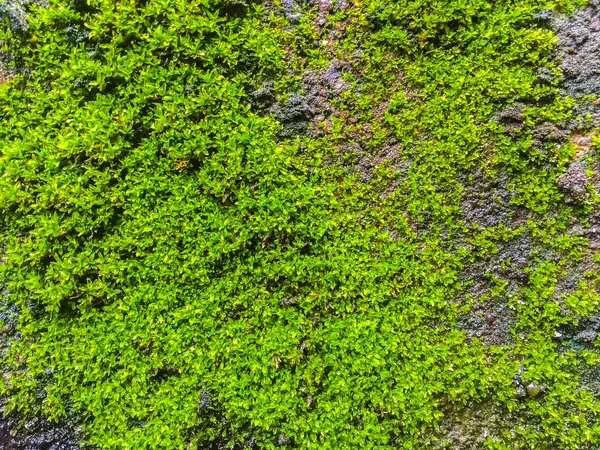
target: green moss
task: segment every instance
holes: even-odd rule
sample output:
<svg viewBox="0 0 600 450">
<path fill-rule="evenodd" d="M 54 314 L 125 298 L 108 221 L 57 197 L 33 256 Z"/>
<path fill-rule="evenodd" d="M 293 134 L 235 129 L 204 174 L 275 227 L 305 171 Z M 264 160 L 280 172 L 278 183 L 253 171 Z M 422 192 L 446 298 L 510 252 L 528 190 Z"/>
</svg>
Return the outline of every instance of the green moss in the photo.
<svg viewBox="0 0 600 450">
<path fill-rule="evenodd" d="M 572 102 L 558 96 L 556 87 L 537 83 L 536 68 L 553 65 L 547 58 L 556 38 L 536 25 L 531 16 L 541 8 L 574 6 L 566 1 L 489 2 L 367 1 L 326 17 L 332 26 L 346 24 L 339 40 L 322 46 L 326 31 L 313 28 L 317 10 L 307 11 L 294 27 L 281 17 L 281 4 L 270 5 L 271 14 L 252 4 L 237 9 L 225 1 L 93 1 L 85 8 L 55 0 L 47 8 L 31 7 L 29 31 L 21 35 L 4 28 L 0 39 L 17 66 L 30 68 L 0 87 L 0 201 L 1 275 L 19 312 L 20 337 L 3 348 L 2 364 L 7 376 L 0 392 L 7 397 L 6 409 L 41 412 L 58 419 L 71 409 L 82 416 L 89 443 L 105 449 L 200 448 L 221 438 L 232 448 L 253 439 L 259 448 L 275 448 L 283 434 L 288 448 L 417 448 L 445 415 L 442 404 L 458 407 L 485 400 L 530 419 L 485 440 L 487 448 L 575 449 L 599 443 L 596 400 L 569 371 L 575 356 L 556 352 L 553 329 L 573 319 L 563 316 L 553 292 L 564 271 L 561 263 L 542 256 L 550 250 L 575 261 L 586 255 L 585 239 L 564 232 L 569 217 L 587 214 L 565 206 L 554 181 L 565 170 L 573 149 L 563 145 L 538 154 L 531 145 L 533 128 L 542 122 L 568 117 Z M 518 317 L 513 348 L 487 347 L 455 326 L 466 305 L 467 266 L 489 258 L 525 233 L 531 233 L 539 257 L 528 270 L 529 278 L 510 301 Z M 332 56 L 352 62 L 344 77 L 354 86 L 333 102 L 334 116 L 324 138 L 278 139 L 282 124 L 251 109 L 247 87 L 271 79 L 281 98 L 297 87 L 302 70 L 324 68 Z M 503 223 L 487 227 L 465 222 L 460 209 L 464 189 L 459 177 L 474 171 L 511 174 L 512 206 L 527 211 L 527 227 Z M 383 165 L 368 182 L 329 162 L 359 137 L 372 154 L 393 139 L 407 172 Z M 592 313 L 599 302 L 591 281 L 563 298 L 573 316 Z M 524 126 L 517 136 L 508 137 L 492 114 L 518 102 L 526 102 Z M 511 381 L 519 364 L 524 366 L 523 377 L 544 387 L 543 395 L 516 401 Z M 63 32 L 67 25 L 91 31 L 83 42 L 72 41 Z M 507 283 L 496 276 L 491 294 L 502 299 Z M 202 391 L 210 393 L 210 405 L 198 408 Z M 338 111 L 350 111 L 356 122 L 347 121 Z M 397 188 L 380 195 L 394 181 Z"/>
</svg>

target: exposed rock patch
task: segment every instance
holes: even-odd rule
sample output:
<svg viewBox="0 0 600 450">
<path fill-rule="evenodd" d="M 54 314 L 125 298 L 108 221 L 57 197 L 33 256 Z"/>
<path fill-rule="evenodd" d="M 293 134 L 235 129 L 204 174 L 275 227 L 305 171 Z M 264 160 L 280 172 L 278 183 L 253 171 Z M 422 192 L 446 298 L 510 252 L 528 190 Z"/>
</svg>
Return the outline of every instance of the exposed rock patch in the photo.
<svg viewBox="0 0 600 450">
<path fill-rule="evenodd" d="M 576 11 L 570 16 L 557 15 L 552 18 L 551 25 L 558 37 L 558 57 L 560 61 L 560 69 L 564 77 L 561 86 L 562 93 L 574 96 L 593 93 L 600 94 L 600 61 L 599 57 L 600 45 L 600 16 L 599 1 L 591 0 L 582 8 Z"/>
<path fill-rule="evenodd" d="M 317 137 L 323 134 L 318 125 L 333 113 L 333 108 L 330 101 L 350 87 L 342 78 L 342 69 L 348 65 L 334 59 L 322 73 L 311 68 L 302 75 L 300 83 L 301 92 L 289 96 L 284 102 L 275 104 L 270 110 L 278 121 L 285 125 L 281 137 L 294 137 L 302 135 L 308 135 L 312 137 Z"/>
<path fill-rule="evenodd" d="M 596 313 L 589 317 L 580 319 L 577 325 L 567 325 L 560 327 L 557 331 L 556 339 L 564 344 L 568 341 L 572 341 L 579 344 L 583 347 L 583 346 L 592 344 L 600 332 L 600 313 Z"/>
<path fill-rule="evenodd" d="M 423 448 L 430 448 L 436 450 L 479 450 L 486 447 L 484 442 L 491 438 L 497 438 L 512 430 L 511 424 L 519 423 L 519 416 L 504 409 L 490 402 L 472 402 L 467 405 L 461 406 L 449 404 L 445 407 L 445 413 L 438 428 L 432 435 L 423 438 Z"/>
<path fill-rule="evenodd" d="M 582 98 L 586 95 L 600 96 L 600 2 L 596 0 L 591 0 L 571 15 L 567 16 L 546 11 L 545 22 L 556 34 L 558 39 L 556 48 L 554 52 L 554 58 L 561 73 L 559 91 L 561 95 L 574 97 L 578 99 L 570 119 L 561 124 L 561 128 L 570 133 L 575 132 L 579 129 L 591 128 L 600 124 L 600 102 Z M 544 80 L 544 75 L 540 74 L 540 80 Z"/>
<path fill-rule="evenodd" d="M 76 450 L 79 448 L 71 430 L 69 430 L 62 424 L 58 424 L 42 419 L 34 419 L 30 421 L 23 427 L 18 426 L 16 419 L 12 418 L 0 418 L 0 445 L 3 450 Z"/>
<path fill-rule="evenodd" d="M 590 152 L 592 145 L 592 136 L 575 134 L 570 137 L 570 142 L 575 146 L 576 150 L 575 158 L 578 159 L 584 156 Z"/>
<path fill-rule="evenodd" d="M 25 0 L 0 0 L 0 19 L 8 18 L 10 28 L 16 32 L 25 32 L 29 27 L 29 25 L 25 11 L 25 6 L 31 1 Z"/>
<path fill-rule="evenodd" d="M 462 181 L 463 189 L 461 208 L 463 219 L 468 226 L 474 224 L 481 227 L 486 227 L 495 226 L 501 223 L 509 224 L 512 220 L 512 209 L 510 205 L 512 194 L 507 188 L 509 177 L 505 174 L 501 174 L 494 177 L 488 177 L 480 170 L 476 170 L 469 178 Z"/>
<path fill-rule="evenodd" d="M 545 144 L 550 142 L 555 143 L 563 142 L 567 138 L 567 133 L 563 130 L 559 129 L 556 125 L 549 123 L 544 123 L 534 129 L 532 133 L 533 141 L 533 145 L 540 150 L 544 148 Z"/>
<path fill-rule="evenodd" d="M 465 331 L 466 335 L 470 338 L 474 338 L 481 339 L 485 345 L 490 345 L 497 346 L 508 345 L 513 341 L 509 331 L 516 323 L 516 314 L 508 308 L 507 302 L 499 301 L 488 301 L 483 303 L 479 303 L 473 306 L 468 314 L 460 319 L 457 326 Z"/>
<path fill-rule="evenodd" d="M 303 12 L 303 7 L 304 3 L 300 0 L 282 0 L 282 11 L 285 17 L 289 22 L 294 24 L 298 22 L 302 16 Z"/>
<path fill-rule="evenodd" d="M 558 188 L 565 194 L 565 199 L 567 203 L 583 203 L 588 196 L 587 186 L 588 182 L 587 176 L 584 168 L 580 162 L 576 161 L 570 164 L 566 172 L 557 179 Z"/>
</svg>

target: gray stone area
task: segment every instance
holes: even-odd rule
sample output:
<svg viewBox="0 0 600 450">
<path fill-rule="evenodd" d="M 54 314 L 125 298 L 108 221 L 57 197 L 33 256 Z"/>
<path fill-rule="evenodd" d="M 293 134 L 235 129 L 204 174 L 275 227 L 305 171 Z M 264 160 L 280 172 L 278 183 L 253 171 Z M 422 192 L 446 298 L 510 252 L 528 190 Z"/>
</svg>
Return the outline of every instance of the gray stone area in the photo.
<svg viewBox="0 0 600 450">
<path fill-rule="evenodd" d="M 2 399 L 0 397 L 0 449 L 5 450 L 78 450 L 77 436 L 81 436 L 78 426 L 77 418 L 73 416 L 58 423 L 50 421 L 40 416 L 21 417 L 10 414 L 5 417 Z M 2 289 L 0 301 L 0 348 L 4 349 L 8 347 L 11 339 L 19 339 L 19 333 L 17 328 L 18 318 L 18 308 L 7 301 L 7 291 Z M 40 392 L 40 399 L 43 394 Z"/>
<path fill-rule="evenodd" d="M 576 11 L 570 16 L 555 15 L 550 20 L 551 26 L 555 31 L 558 37 L 558 57 L 563 78 L 561 88 L 563 94 L 578 95 L 600 92 L 600 61 L 599 57 L 600 45 L 600 2 L 596 0 L 591 0 L 582 8 Z"/>
<path fill-rule="evenodd" d="M 30 2 L 27 0 L 0 0 L 0 19 L 8 18 L 10 28 L 15 32 L 21 32 L 26 31 L 29 27 L 25 11 L 25 6 Z"/>
<path fill-rule="evenodd" d="M 26 11 L 28 5 L 37 5 L 47 7 L 49 1 L 45 0 L 0 0 L 0 20 L 4 21 L 4 19 L 8 17 L 9 25 L 12 31 L 17 33 L 26 31 L 29 27 Z"/>
<path fill-rule="evenodd" d="M 583 203 L 588 197 L 588 189 L 587 191 L 588 180 L 584 166 L 581 162 L 575 161 L 570 164 L 565 173 L 557 179 L 557 183 L 560 190 L 564 193 L 566 202 L 569 203 Z"/>
<path fill-rule="evenodd" d="M 600 96 L 600 0 L 589 0 L 584 7 L 577 10 L 570 16 L 561 15 L 548 11 L 544 12 L 542 22 L 556 33 L 558 39 L 554 57 L 560 71 L 560 94 L 580 99 L 574 110 L 573 118 L 566 123 L 561 124 L 564 130 L 571 132 L 579 128 L 590 128 L 600 124 L 600 105 L 597 101 L 583 100 L 581 96 L 590 95 Z M 554 75 L 540 73 L 540 79 L 553 79 Z"/>
<path fill-rule="evenodd" d="M 79 449 L 75 440 L 71 432 L 66 428 L 64 424 L 58 424 L 39 418 L 34 418 L 26 423 L 25 425 L 19 424 L 15 418 L 2 418 L 0 421 L 0 447 L 4 450 L 75 450 Z"/>
<path fill-rule="evenodd" d="M 532 147 L 539 152 L 546 152 L 549 144 L 559 146 L 571 142 L 577 147 L 577 153 L 564 172 L 556 181 L 565 205 L 578 207 L 589 201 L 593 191 L 600 192 L 600 165 L 594 161 L 599 158 L 591 147 L 590 129 L 600 124 L 600 106 L 597 102 L 582 99 L 583 95 L 600 95 L 600 1 L 593 0 L 569 16 L 560 15 L 552 11 L 540 11 L 535 18 L 541 26 L 553 29 L 558 37 L 558 44 L 553 56 L 562 74 L 560 78 L 560 95 L 575 97 L 577 102 L 573 116 L 570 120 L 558 124 L 544 123 L 532 130 Z M 528 212 L 510 205 L 512 194 L 508 188 L 510 177 L 505 174 L 497 174 L 491 179 L 476 171 L 466 180 L 461 180 L 464 189 L 461 210 L 466 224 L 485 228 L 503 223 L 514 227 L 525 220 Z M 519 272 L 518 265 L 529 265 L 528 257 L 535 246 L 531 237 L 523 236 L 512 242 L 499 245 L 499 253 L 491 257 L 468 266 L 464 278 L 472 283 L 467 295 L 475 298 L 488 292 L 492 287 L 488 273 L 507 281 L 506 296 L 516 292 L 519 283 L 527 282 L 525 271 Z M 510 310 L 506 308 L 507 297 L 474 305 L 473 310 L 459 322 L 469 336 L 481 338 L 488 344 L 504 344 L 508 342 L 508 335 Z M 589 256 L 582 261 L 569 267 L 565 276 L 560 278 L 555 293 L 557 299 L 576 289 L 585 272 L 593 268 L 594 264 Z M 507 135 L 516 137 L 524 130 L 523 111 L 527 104 L 517 103 L 496 114 L 494 119 L 503 125 Z M 586 225 L 574 219 L 568 232 L 589 238 L 592 249 L 600 249 L 600 212 L 593 210 Z M 541 82 L 552 82 L 556 77 L 552 71 L 545 69 L 538 74 Z M 500 270 L 500 262 L 508 258 L 513 262 L 513 274 L 507 269 Z M 555 259 L 560 257 L 547 250 L 537 249 L 546 258 Z M 595 173 L 591 176 L 587 173 L 590 168 Z M 490 315 L 494 317 L 493 321 L 486 320 Z"/>
<path fill-rule="evenodd" d="M 284 126 L 280 134 L 280 138 L 293 138 L 305 135 L 316 137 L 322 135 L 312 126 L 317 122 L 325 119 L 332 114 L 333 110 L 330 101 L 341 94 L 344 90 L 349 88 L 348 84 L 342 79 L 342 71 L 350 65 L 334 60 L 327 69 L 322 72 L 307 70 L 300 79 L 300 91 L 291 94 L 283 101 L 276 101 L 272 82 L 266 82 L 255 90 L 251 92 L 250 96 L 253 106 L 258 109 L 271 114 Z"/>
</svg>

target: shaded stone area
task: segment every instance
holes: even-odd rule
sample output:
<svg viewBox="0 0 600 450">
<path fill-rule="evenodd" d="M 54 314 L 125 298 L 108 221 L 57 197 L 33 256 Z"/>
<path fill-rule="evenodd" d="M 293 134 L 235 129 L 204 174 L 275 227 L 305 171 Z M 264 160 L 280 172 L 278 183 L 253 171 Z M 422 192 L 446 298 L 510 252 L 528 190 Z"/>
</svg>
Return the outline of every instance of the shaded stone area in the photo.
<svg viewBox="0 0 600 450">
<path fill-rule="evenodd" d="M 535 246 L 531 235 L 525 233 L 507 242 L 500 242 L 496 243 L 498 251 L 490 257 L 477 260 L 466 267 L 461 274 L 461 280 L 469 285 L 457 300 L 461 302 L 467 299 L 473 302 L 469 312 L 460 317 L 457 323 L 458 328 L 464 330 L 468 337 L 480 339 L 487 345 L 510 345 L 512 341 L 511 329 L 516 325 L 517 317 L 515 310 L 509 303 L 527 283 L 528 277 L 526 270 L 530 263 L 530 255 Z M 503 285 L 502 289 L 498 289 L 499 283 Z M 510 264 L 505 263 L 510 260 Z"/>
<path fill-rule="evenodd" d="M 21 32 L 26 31 L 29 27 L 25 10 L 27 4 L 32 3 L 28 0 L 0 0 L 0 19 L 8 18 L 10 28 L 15 32 Z"/>
<path fill-rule="evenodd" d="M 461 206 L 461 212 L 464 220 L 467 225 L 475 225 L 483 227 L 496 226 L 501 223 L 507 224 L 512 222 L 513 214 L 510 205 L 512 194 L 507 187 L 509 180 L 508 174 L 500 174 L 493 177 L 488 177 L 480 170 L 476 170 L 474 173 L 462 180 L 463 190 Z"/>
<path fill-rule="evenodd" d="M 561 16 L 549 11 L 542 11 L 536 18 L 543 26 L 554 29 L 558 36 L 558 45 L 553 56 L 561 72 L 559 94 L 577 99 L 572 118 L 557 124 L 543 123 L 532 131 L 532 148 L 543 153 L 551 146 L 574 145 L 576 152 L 563 174 L 556 179 L 556 184 L 563 197 L 563 205 L 578 208 L 590 203 L 594 192 L 600 193 L 600 171 L 599 156 L 592 144 L 593 128 L 600 125 L 600 102 L 581 97 L 585 95 L 600 96 L 600 2 L 593 0 L 570 16 Z M 467 266 L 461 281 L 471 282 L 461 297 L 473 300 L 471 309 L 459 319 L 457 326 L 471 338 L 481 339 L 485 345 L 512 345 L 512 330 L 518 318 L 511 302 L 519 301 L 517 294 L 528 282 L 527 268 L 531 264 L 530 257 L 534 249 L 542 259 L 565 262 L 564 271 L 558 278 L 552 300 L 558 303 L 564 316 L 569 314 L 564 304 L 564 297 L 576 290 L 588 271 L 597 271 L 598 264 L 593 260 L 594 252 L 600 250 L 600 210 L 596 206 L 585 219 L 573 217 L 566 233 L 589 239 L 589 246 L 580 261 L 566 261 L 557 253 L 536 241 L 527 233 L 509 242 L 498 244 L 498 253 Z M 483 448 L 485 440 L 513 430 L 513 425 L 529 419 L 485 403 L 476 403 L 463 408 L 453 405 L 448 407 L 434 436 L 424 440 L 433 448 L 471 450 Z M 460 180 L 464 188 L 461 210 L 466 224 L 472 224 L 484 228 L 503 223 L 512 227 L 524 222 L 529 214 L 510 205 L 509 177 L 502 174 L 489 178 L 475 171 L 468 180 Z M 577 318 L 577 324 L 558 326 L 553 337 L 558 352 L 588 350 L 597 352 L 594 345 L 600 331 L 600 311 L 588 317 Z M 525 129 L 522 113 L 525 104 L 516 104 L 495 115 L 494 119 L 503 124 L 507 135 L 517 137 Z M 579 377 L 580 385 L 600 396 L 600 365 L 589 365 L 582 362 L 573 372 Z M 520 366 L 513 379 L 514 398 L 518 401 L 545 395 L 545 387 L 522 379 Z M 495 286 L 493 276 L 506 283 L 503 292 L 495 297 L 489 295 Z M 558 74 L 543 70 L 538 74 L 541 82 L 554 82 Z M 508 259 L 512 262 L 507 266 L 500 263 Z"/>
<path fill-rule="evenodd" d="M 580 320 L 577 325 L 568 325 L 560 327 L 555 338 L 560 341 L 565 348 L 572 348 L 580 350 L 591 346 L 600 332 L 600 313 L 599 313 Z"/>
<path fill-rule="evenodd" d="M 457 328 L 463 330 L 468 337 L 482 340 L 485 345 L 500 346 L 511 345 L 513 341 L 511 333 L 518 319 L 514 306 L 510 305 L 511 301 L 518 299 L 519 293 L 528 282 L 527 268 L 531 265 L 531 253 L 536 245 L 531 235 L 525 229 L 521 234 L 505 242 L 501 240 L 495 242 L 496 250 L 486 257 L 478 258 L 465 266 L 458 279 L 467 286 L 454 300 L 460 304 L 470 303 L 469 311 L 460 316 L 456 324 Z M 525 208 L 511 204 L 513 193 L 509 188 L 511 177 L 508 173 L 502 172 L 487 174 L 483 169 L 475 169 L 472 173 L 462 176 L 460 180 L 463 189 L 461 201 L 461 215 L 466 227 L 471 230 L 481 230 L 502 225 L 512 229 L 525 225 L 529 214 Z M 503 122 L 507 127 L 520 126 L 520 105 L 501 112 L 496 120 Z M 468 249 L 470 244 L 463 243 Z"/>
<path fill-rule="evenodd" d="M 8 24 L 12 32 L 18 34 L 26 32 L 29 28 L 26 9 L 30 5 L 34 5 L 47 6 L 47 0 L 0 0 L 0 22 L 4 23 L 5 20 L 8 20 Z M 0 83 L 4 83 L 16 73 L 17 69 L 10 64 L 13 60 L 11 55 L 0 50 Z M 17 70 L 25 70 L 22 67 Z"/>
<path fill-rule="evenodd" d="M 330 102 L 351 87 L 343 79 L 342 74 L 344 70 L 352 70 L 350 63 L 334 59 L 325 70 L 321 71 L 310 69 L 305 72 L 301 78 L 298 92 L 293 93 L 281 102 L 276 102 L 270 83 L 266 83 L 259 89 L 251 93 L 254 104 L 270 113 L 283 125 L 283 129 L 280 133 L 279 138 L 294 138 L 299 136 L 320 137 L 326 135 L 318 124 L 327 120 L 336 113 L 335 109 Z"/>
<path fill-rule="evenodd" d="M 33 419 L 23 426 L 19 426 L 16 419 L 2 417 L 0 420 L 0 447 L 4 450 L 76 450 L 80 448 L 77 444 L 72 432 L 65 427 L 64 424 L 58 424 L 42 419 Z"/>
<path fill-rule="evenodd" d="M 50 421 L 42 417 L 36 416 L 25 418 L 15 415 L 4 416 L 2 412 L 4 408 L 0 408 L 0 449 L 5 450 L 79 450 L 77 443 L 82 438 L 81 431 L 78 426 L 77 418 L 73 416 L 58 423 Z M 20 336 L 17 328 L 18 320 L 18 308 L 7 300 L 8 291 L 2 289 L 0 297 L 0 350 L 9 347 L 11 340 L 18 340 Z M 4 402 L 0 397 L 0 407 Z"/>
<path fill-rule="evenodd" d="M 351 114 L 348 110 L 340 110 L 336 104 L 345 92 L 355 88 L 343 78 L 346 73 L 353 78 L 361 78 L 360 69 L 357 69 L 360 56 L 360 51 L 341 59 L 334 45 L 346 35 L 345 24 L 334 24 L 328 20 L 327 15 L 350 8 L 347 0 L 287 0 L 282 3 L 281 11 L 271 11 L 282 14 L 293 26 L 309 11 L 315 13 L 314 29 L 318 32 L 320 39 L 315 45 L 321 46 L 330 62 L 323 68 L 310 68 L 301 73 L 297 89 L 289 94 L 283 99 L 278 99 L 272 82 L 268 81 L 259 86 L 252 86 L 250 90 L 251 105 L 256 110 L 273 116 L 282 126 L 279 136 L 281 140 L 301 137 L 316 138 L 331 138 L 334 121 L 350 124 L 358 124 L 358 113 Z M 338 154 L 330 160 L 330 164 L 339 164 L 350 173 L 358 173 L 364 182 L 370 180 L 380 165 L 387 164 L 401 173 L 405 173 L 410 163 L 401 158 L 399 143 L 390 136 L 376 148 L 368 147 L 372 134 L 368 128 L 356 126 L 352 132 L 346 127 L 341 131 L 342 137 L 338 136 L 339 143 L 334 144 Z M 381 121 L 388 105 L 384 100 L 376 109 L 375 113 L 377 120 Z M 399 73 L 398 79 L 393 81 L 394 86 L 402 81 Z"/>
<path fill-rule="evenodd" d="M 557 179 L 558 188 L 565 194 L 566 203 L 582 203 L 587 199 L 588 195 L 587 187 L 588 181 L 586 173 L 582 163 L 576 161 L 570 164 L 566 172 Z"/>
<path fill-rule="evenodd" d="M 420 442 L 422 447 L 434 450 L 478 450 L 486 448 L 486 441 L 501 438 L 508 433 L 513 434 L 518 424 L 531 422 L 534 417 L 526 410 L 510 410 L 496 402 L 486 400 L 472 401 L 463 406 L 454 403 L 443 397 L 440 402 L 440 408 L 443 414 L 438 427 L 432 432 L 421 437 Z M 545 394 L 545 387 L 532 382 L 523 377 L 523 366 L 518 366 L 512 381 L 512 399 L 519 401 L 540 397 Z"/>
<path fill-rule="evenodd" d="M 562 128 L 568 132 L 583 128 L 589 129 L 600 124 L 600 102 L 580 98 L 587 95 L 600 96 L 600 0 L 590 0 L 584 6 L 568 16 L 546 12 L 546 18 L 545 25 L 552 29 L 557 35 L 558 43 L 553 55 L 560 71 L 560 95 L 579 98 L 578 102 L 574 109 L 573 118 L 566 123 L 562 123 Z M 543 74 L 539 77 L 543 80 Z"/>
<path fill-rule="evenodd" d="M 512 429 L 511 425 L 528 420 L 525 414 L 512 413 L 492 402 L 472 402 L 464 406 L 459 406 L 451 404 L 442 405 L 443 416 L 437 429 L 430 435 L 421 437 L 422 447 L 434 450 L 479 450 L 486 448 L 484 442 L 488 439 L 498 438 Z"/>
<path fill-rule="evenodd" d="M 457 327 L 463 329 L 468 337 L 481 339 L 487 345 L 493 345 L 497 346 L 510 345 L 511 341 L 510 330 L 516 322 L 516 314 L 503 301 L 487 301 L 473 306 L 467 315 L 463 316 L 458 322 Z"/>
<path fill-rule="evenodd" d="M 576 11 L 570 16 L 556 15 L 550 19 L 551 26 L 555 31 L 558 37 L 558 57 L 563 78 L 561 88 L 563 94 L 578 95 L 600 92 L 600 60 L 597 55 L 600 50 L 600 2 L 596 0 L 591 0 L 582 8 Z"/>
</svg>

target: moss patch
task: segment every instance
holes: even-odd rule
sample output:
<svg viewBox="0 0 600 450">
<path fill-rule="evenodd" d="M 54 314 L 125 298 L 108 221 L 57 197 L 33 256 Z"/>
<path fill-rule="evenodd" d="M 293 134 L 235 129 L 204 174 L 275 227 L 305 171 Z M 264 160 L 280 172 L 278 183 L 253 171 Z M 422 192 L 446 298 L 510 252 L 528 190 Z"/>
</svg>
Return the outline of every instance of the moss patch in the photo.
<svg viewBox="0 0 600 450">
<path fill-rule="evenodd" d="M 16 74 L 0 88 L 0 234 L 3 261 L 0 274 L 18 311 L 18 333 L 2 345 L 5 409 L 57 419 L 75 412 L 81 419 L 88 444 L 107 449 L 181 449 L 225 445 L 229 448 L 407 448 L 578 449 L 600 444 L 595 392 L 581 384 L 580 360 L 595 367 L 594 349 L 564 349 L 555 334 L 595 313 L 598 303 L 597 259 L 586 235 L 597 204 L 591 163 L 572 170 L 578 147 L 560 132 L 579 102 L 560 94 L 558 81 L 539 75 L 558 68 L 550 56 L 557 38 L 538 16 L 548 7 L 566 13 L 580 3 L 561 1 L 490 2 L 370 1 L 266 4 L 212 0 L 202 2 L 93 0 L 88 2 L 51 1 L 47 7 L 28 5 L 28 29 L 2 28 L 3 51 L 11 55 Z M 474 405 L 483 433 L 471 435 L 469 405 Z M 486 326 L 505 324 L 500 339 L 487 339 Z M 558 180 L 576 171 L 575 188 Z M 586 272 L 575 280 L 572 272 L 583 263 Z M 492 317 L 510 309 L 511 319 Z M 597 158 L 592 143 L 585 158 Z"/>
</svg>

